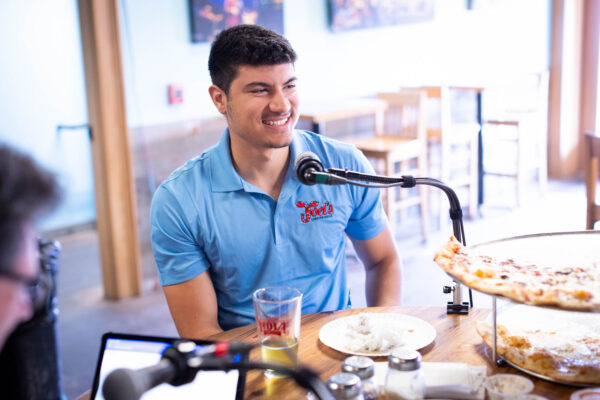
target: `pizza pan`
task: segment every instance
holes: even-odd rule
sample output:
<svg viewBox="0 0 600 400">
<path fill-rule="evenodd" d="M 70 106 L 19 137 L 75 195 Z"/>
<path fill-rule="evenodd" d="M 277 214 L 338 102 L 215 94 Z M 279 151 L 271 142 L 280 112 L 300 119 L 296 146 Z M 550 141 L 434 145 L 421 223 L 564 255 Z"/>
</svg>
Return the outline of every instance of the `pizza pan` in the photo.
<svg viewBox="0 0 600 400">
<path fill-rule="evenodd" d="M 589 231 L 558 232 L 531 234 L 500 239 L 469 246 L 468 248 L 496 258 L 512 258 L 521 263 L 528 263 L 541 265 L 561 267 L 573 265 L 589 265 L 593 263 L 600 263 L 600 231 Z M 524 303 L 538 307 L 583 311 L 600 312 L 600 309 L 584 310 L 572 307 L 560 307 L 553 305 L 533 304 L 526 302 Z M 516 300 L 497 294 L 492 294 L 471 288 L 481 293 L 492 295 L 518 303 Z M 465 286 L 471 287 L 455 276 L 447 274 Z"/>
<path fill-rule="evenodd" d="M 521 262 L 528 262 L 536 264 L 562 267 L 566 265 L 579 264 L 589 264 L 595 262 L 600 263 L 600 231 L 587 230 L 589 231 L 560 232 L 532 234 L 512 237 L 490 241 L 467 247 L 481 251 L 485 251 L 486 255 L 504 258 L 508 256 Z"/>
<path fill-rule="evenodd" d="M 490 316 L 493 324 L 493 318 L 496 317 L 497 323 L 509 327 L 513 333 L 519 335 L 524 331 L 538 330 L 545 331 L 553 330 L 555 337 L 552 342 L 568 343 L 573 338 L 569 332 L 573 330 L 586 337 L 591 335 L 595 335 L 600 325 L 600 315 L 593 315 L 583 312 L 573 312 L 569 310 L 539 310 L 536 306 L 523 305 L 514 303 L 510 303 L 503 306 L 499 312 Z M 597 386 L 597 384 L 581 382 L 576 382 L 549 377 L 538 372 L 531 371 L 510 361 L 497 353 L 497 358 L 502 360 L 511 366 L 521 371 L 541 379 L 556 383 L 572 386 L 583 387 Z"/>
<path fill-rule="evenodd" d="M 512 367 L 520 371 L 535 377 L 541 379 L 554 383 L 576 387 L 596 387 L 597 384 L 577 382 L 565 381 L 556 379 L 531 371 L 519 366 L 504 358 L 500 356 L 499 359 L 506 363 Z"/>
</svg>

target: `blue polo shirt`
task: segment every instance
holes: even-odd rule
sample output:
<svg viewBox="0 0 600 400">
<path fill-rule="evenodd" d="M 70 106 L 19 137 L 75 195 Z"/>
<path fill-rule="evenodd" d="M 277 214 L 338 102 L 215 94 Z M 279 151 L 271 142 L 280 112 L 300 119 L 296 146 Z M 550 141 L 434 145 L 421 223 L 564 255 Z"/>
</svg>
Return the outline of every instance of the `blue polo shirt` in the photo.
<svg viewBox="0 0 600 400">
<path fill-rule="evenodd" d="M 290 161 L 278 201 L 257 187 L 243 180 L 233 167 L 229 147 L 229 133 L 227 129 L 219 143 L 177 169 L 158 188 L 152 201 L 150 218 L 152 245 L 161 285 L 172 285 L 187 281 L 208 270 L 215 289 L 218 305 L 218 321 L 223 330 L 254 323 L 252 292 L 261 287 L 287 285 L 299 289 L 303 294 L 302 313 L 309 313 L 343 309 L 351 306 L 346 274 L 345 234 L 359 240 L 372 239 L 384 229 L 387 221 L 381 205 L 379 190 L 348 185 L 336 186 L 317 185 L 309 186 L 300 183 L 294 171 L 294 160 L 302 151 L 313 151 L 327 168 L 333 167 L 372 173 L 373 169 L 363 154 L 351 145 L 309 132 L 295 130 L 292 142 Z"/>
</svg>

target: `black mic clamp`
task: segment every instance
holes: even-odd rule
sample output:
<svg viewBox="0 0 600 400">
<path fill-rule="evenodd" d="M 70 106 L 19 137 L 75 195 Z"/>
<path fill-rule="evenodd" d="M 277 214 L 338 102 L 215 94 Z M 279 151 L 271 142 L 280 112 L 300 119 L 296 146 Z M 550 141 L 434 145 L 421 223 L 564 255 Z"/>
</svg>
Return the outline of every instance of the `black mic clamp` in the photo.
<svg viewBox="0 0 600 400">
<path fill-rule="evenodd" d="M 196 355 L 196 344 L 191 341 L 178 341 L 171 347 L 166 348 L 161 357 L 170 361 L 176 371 L 173 378 L 169 383 L 175 386 L 180 386 L 191 382 L 195 379 L 196 371 L 189 366 L 198 366 L 201 362 L 200 356 Z"/>
</svg>

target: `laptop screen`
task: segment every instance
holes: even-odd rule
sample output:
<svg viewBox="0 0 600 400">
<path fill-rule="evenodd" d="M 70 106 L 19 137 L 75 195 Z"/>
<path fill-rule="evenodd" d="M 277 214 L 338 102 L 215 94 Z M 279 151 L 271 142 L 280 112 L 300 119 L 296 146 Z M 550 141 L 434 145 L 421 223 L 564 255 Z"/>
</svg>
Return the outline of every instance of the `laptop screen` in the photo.
<svg viewBox="0 0 600 400">
<path fill-rule="evenodd" d="M 178 339 L 174 338 L 155 337 L 125 334 L 107 333 L 103 337 L 92 390 L 92 399 L 105 399 L 102 395 L 102 386 L 106 377 L 113 371 L 120 368 L 126 368 L 135 370 L 155 365 L 160 361 L 163 351 Z M 204 398 L 230 400 L 243 398 L 243 386 L 246 375 L 236 371 L 199 371 L 196 375 L 195 380 L 188 384 L 180 386 L 173 386 L 169 384 L 162 384 L 145 393 L 141 398 L 145 400 L 162 399 L 193 399 Z M 212 343 L 208 341 L 195 341 L 198 347 Z M 234 361 L 242 360 L 242 354 L 235 355 Z"/>
</svg>

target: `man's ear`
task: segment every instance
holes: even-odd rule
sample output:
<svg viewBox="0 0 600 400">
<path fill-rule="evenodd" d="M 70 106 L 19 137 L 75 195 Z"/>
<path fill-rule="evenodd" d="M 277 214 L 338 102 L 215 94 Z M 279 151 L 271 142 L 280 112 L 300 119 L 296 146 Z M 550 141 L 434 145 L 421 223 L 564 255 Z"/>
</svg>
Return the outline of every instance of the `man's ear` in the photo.
<svg viewBox="0 0 600 400">
<path fill-rule="evenodd" d="M 221 114 L 225 115 L 227 108 L 227 95 L 222 89 L 217 86 L 213 84 L 209 87 L 208 91 L 211 98 L 216 107 Z"/>
</svg>

